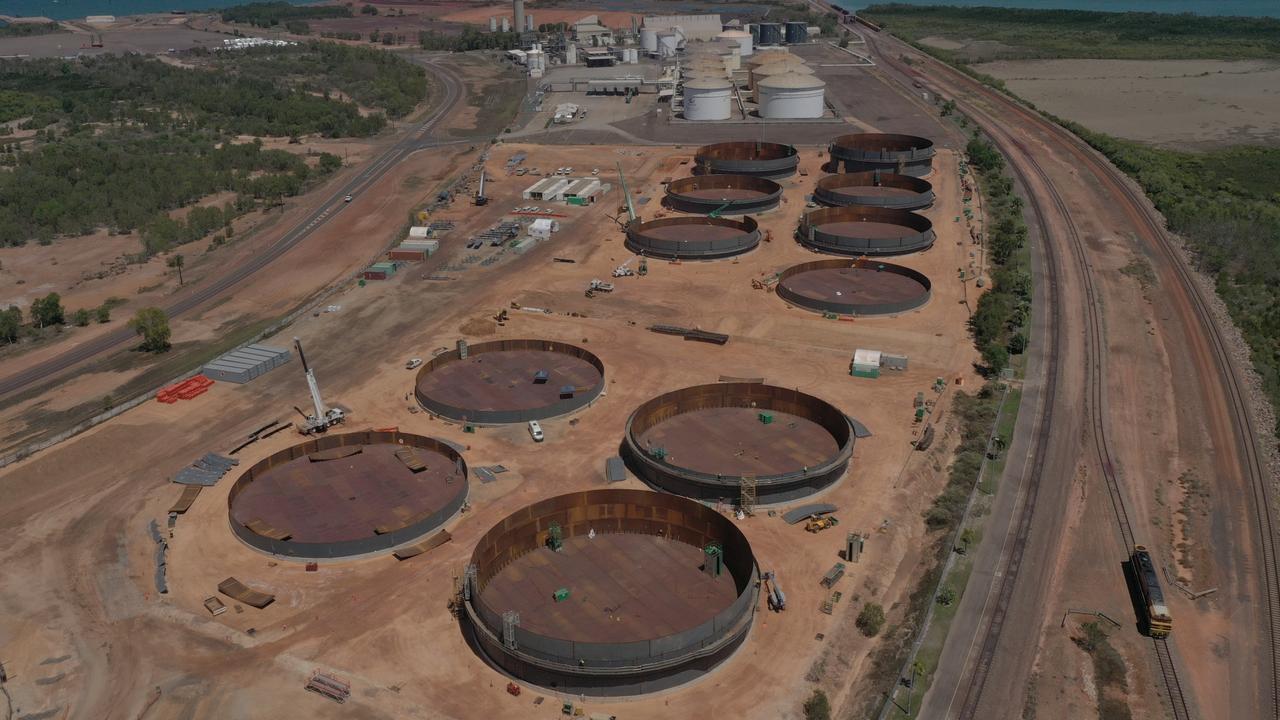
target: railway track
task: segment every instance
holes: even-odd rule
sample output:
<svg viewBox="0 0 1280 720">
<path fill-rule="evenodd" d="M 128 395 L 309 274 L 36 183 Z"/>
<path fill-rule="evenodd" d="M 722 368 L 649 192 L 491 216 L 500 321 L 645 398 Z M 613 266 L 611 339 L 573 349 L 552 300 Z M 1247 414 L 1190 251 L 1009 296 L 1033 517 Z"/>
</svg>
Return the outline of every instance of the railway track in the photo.
<svg viewBox="0 0 1280 720">
<path fill-rule="evenodd" d="M 1229 415 L 1230 428 L 1244 479 L 1252 495 L 1262 570 L 1260 578 L 1265 602 L 1265 626 L 1270 658 L 1268 704 L 1271 718 L 1280 718 L 1280 581 L 1276 560 L 1280 555 L 1268 481 L 1240 378 L 1236 373 L 1221 329 L 1217 326 L 1196 281 L 1161 224 L 1139 193 L 1103 158 L 1078 137 L 1027 108 L 930 58 L 928 62 L 984 99 L 1044 130 L 1069 152 L 1079 166 L 1091 168 L 1111 195 L 1121 200 L 1121 208 L 1144 234 L 1150 245 L 1172 271 L 1197 327 L 1189 328 L 1204 339 L 1211 366 L 1215 367 Z M 1134 535 L 1103 423 L 1101 384 L 1095 380 L 1102 371 L 1100 357 L 1090 359 L 1092 423 L 1098 453 L 1122 537 L 1131 548 Z M 1152 640 L 1175 718 L 1191 718 L 1167 641 Z M 1082 244 L 1077 234 L 1072 244 L 1082 268 L 1089 300 L 1088 336 L 1092 345 L 1100 341 L 1101 319 Z M 1020 148 L 1075 234 L 1074 223 L 1048 178 L 1024 146 Z M 881 60 L 902 70 L 898 60 L 883 52 Z M 1001 127 L 989 117 L 983 124 L 985 129 Z M 981 682 L 973 682 L 970 687 L 975 688 L 980 696 Z M 1005 139 L 1021 144 L 1005 134 Z"/>
<path fill-rule="evenodd" d="M 1086 321 L 1089 424 L 1095 448 L 1124 547 L 1131 548 L 1137 543 L 1106 426 L 1105 395 L 1105 343 L 1103 319 L 1097 288 L 1086 255 L 1085 243 L 1068 207 L 1046 172 L 1023 142 L 1005 131 L 990 115 L 980 112 L 983 127 L 1012 159 L 1011 150 L 1017 150 L 1030 172 L 1041 183 L 1049 204 L 1065 225 L 1069 251 L 1081 275 L 1086 301 Z M 996 604 L 959 716 L 966 719 L 976 717 L 1006 617 L 1022 556 L 1028 537 L 1033 505 L 1024 506 L 1008 568 L 1002 578 Z M 1152 639 L 1161 675 L 1175 720 L 1188 720 L 1192 717 L 1166 639 Z M 1030 188 L 1028 172 L 1011 162 L 1012 169 L 1024 186 L 1042 237 L 1047 261 L 1052 269 L 1060 261 L 1053 243 L 1047 241 L 1049 231 L 1045 221 L 1045 204 Z M 1033 498 L 1038 485 L 1038 468 L 1027 497 Z M 1096 157 L 1081 157 L 1073 147 L 1071 152 L 1083 161 L 1097 163 Z M 1057 300 L 1056 282 L 1052 282 L 1051 303 Z M 897 61 L 882 54 L 882 59 L 894 66 Z M 1047 435 L 1050 424 L 1045 422 L 1040 432 Z M 1037 465 L 1043 464 L 1043 454 L 1037 454 Z M 1128 187 L 1130 202 L 1137 202 Z M 1037 447 L 1042 447 L 1042 439 L 1037 437 Z M 1102 168 L 1103 172 L 1108 175 L 1110 168 Z"/>
<path fill-rule="evenodd" d="M 1055 206 L 1067 226 L 1072 248 L 1084 280 L 1086 299 L 1087 338 L 1090 349 L 1088 359 L 1090 382 L 1090 423 L 1094 438 L 1094 444 L 1113 508 L 1123 545 L 1128 550 L 1136 545 L 1135 533 L 1116 467 L 1105 422 L 1105 384 L 1103 319 L 1092 272 L 1084 252 L 1084 242 L 1064 201 L 1039 163 L 1018 140 L 1013 141 L 1026 156 L 1026 160 L 1044 184 Z M 1166 638 L 1152 638 L 1161 675 L 1175 720 L 1191 720 L 1191 715 Z"/>
</svg>

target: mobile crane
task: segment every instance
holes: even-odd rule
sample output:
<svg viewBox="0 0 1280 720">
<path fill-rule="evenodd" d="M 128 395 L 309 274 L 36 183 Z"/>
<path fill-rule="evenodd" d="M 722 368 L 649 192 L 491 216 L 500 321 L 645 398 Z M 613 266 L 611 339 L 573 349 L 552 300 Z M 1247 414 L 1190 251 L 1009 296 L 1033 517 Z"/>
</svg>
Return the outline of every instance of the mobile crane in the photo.
<svg viewBox="0 0 1280 720">
<path fill-rule="evenodd" d="M 299 337 L 294 337 L 294 344 L 303 367 L 313 405 L 314 415 L 308 415 L 295 405 L 295 409 L 304 418 L 304 422 L 299 426 L 299 430 L 303 435 L 321 434 L 331 427 L 342 423 L 345 419 L 345 412 L 340 408 L 326 406 L 321 397 L 314 372 L 309 366 L 306 360 Z"/>
</svg>

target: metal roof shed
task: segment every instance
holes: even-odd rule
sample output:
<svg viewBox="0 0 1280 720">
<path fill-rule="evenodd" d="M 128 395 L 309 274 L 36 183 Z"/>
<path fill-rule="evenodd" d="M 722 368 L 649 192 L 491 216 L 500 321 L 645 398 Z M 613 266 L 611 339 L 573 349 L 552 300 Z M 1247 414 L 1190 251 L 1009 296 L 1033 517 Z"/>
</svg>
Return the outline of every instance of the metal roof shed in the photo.
<svg viewBox="0 0 1280 720">
<path fill-rule="evenodd" d="M 253 344 L 227 353 L 206 364 L 202 370 L 203 374 L 213 380 L 241 384 L 245 383 L 287 362 L 291 358 L 290 350 L 257 344 Z"/>
</svg>

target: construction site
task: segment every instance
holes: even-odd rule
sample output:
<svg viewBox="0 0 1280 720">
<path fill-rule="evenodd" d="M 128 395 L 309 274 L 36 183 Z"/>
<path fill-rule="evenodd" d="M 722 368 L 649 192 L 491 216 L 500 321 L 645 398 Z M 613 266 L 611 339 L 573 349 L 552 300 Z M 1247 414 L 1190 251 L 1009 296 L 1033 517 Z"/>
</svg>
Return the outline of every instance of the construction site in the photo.
<svg viewBox="0 0 1280 720">
<path fill-rule="evenodd" d="M 147 403 L 5 471 L 16 482 L 130 439 L 129 457 L 84 475 L 108 488 L 117 476 L 147 478 L 99 509 L 94 548 L 67 572 L 134 578 L 108 591 L 109 616 L 163 630 L 166 646 L 204 648 L 187 657 L 110 623 L 103 633 L 122 653 L 163 657 L 144 682 L 158 716 L 343 716 L 353 706 L 371 716 L 407 717 L 424 706 L 445 717 L 685 717 L 713 707 L 730 717 L 797 717 L 798 694 L 778 690 L 826 681 L 836 705 L 853 709 L 872 690 L 868 676 L 877 642 L 854 627 L 854 616 L 871 601 L 897 614 L 929 561 L 922 514 L 942 488 L 957 430 L 948 413 L 956 393 L 982 384 L 966 325 L 983 278 L 983 217 L 966 198 L 973 180 L 941 124 L 935 141 L 893 134 L 898 119 L 786 118 L 787 91 L 812 91 L 825 68 L 782 60 L 725 70 L 780 93 L 766 127 L 671 120 L 666 141 L 571 142 L 576 124 L 531 124 L 461 158 L 448 180 L 396 205 L 367 192 L 345 200 L 352 238 L 377 233 L 385 247 L 292 323 L 296 355 L 266 344 L 208 362 L 206 380 Z M 70 622 L 15 635 L 4 660 L 13 667 L 72 652 L 90 675 L 105 662 L 77 642 Z M 23 709 L 75 705 L 69 680 L 27 695 Z M 806 51 L 799 25 L 779 23 L 761 36 Z M 621 113 L 653 110 L 624 92 L 591 97 Z M 718 23 L 708 42 L 743 43 L 751 34 Z M 118 706 L 137 712 L 147 700 L 126 684 Z M 915 106 L 901 121 L 913 131 L 935 118 Z M 21 610 L 43 595 L 34 586 L 8 605 Z M 544 61 L 532 47 L 523 56 L 531 72 Z M 680 45 L 660 63 L 692 58 Z M 177 480 L 196 472 L 200 490 Z M 893 265 L 866 256 L 900 255 Z"/>
</svg>

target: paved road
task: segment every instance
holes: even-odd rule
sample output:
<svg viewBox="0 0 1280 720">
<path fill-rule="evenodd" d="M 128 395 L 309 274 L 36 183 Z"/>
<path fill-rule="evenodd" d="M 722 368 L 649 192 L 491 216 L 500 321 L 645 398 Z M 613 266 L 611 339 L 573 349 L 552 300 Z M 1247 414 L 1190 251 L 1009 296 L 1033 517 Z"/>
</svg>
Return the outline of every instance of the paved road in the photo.
<svg viewBox="0 0 1280 720">
<path fill-rule="evenodd" d="M 429 57 L 419 57 L 419 61 L 435 72 L 434 77 L 441 81 L 445 89 L 445 97 L 440 106 L 395 144 L 334 192 L 310 215 L 301 221 L 265 250 L 163 306 L 169 318 L 178 317 L 199 308 L 251 277 L 308 237 L 318 228 L 345 210 L 345 196 L 357 194 L 370 187 L 391 169 L 413 153 L 424 148 L 470 142 L 466 140 L 442 141 L 432 138 L 432 130 L 453 108 L 463 96 L 461 83 L 452 73 Z M 108 352 L 134 340 L 137 335 L 127 327 L 122 327 L 71 348 L 38 365 L 0 379 L 0 399 L 21 391 L 85 361 Z"/>
</svg>

